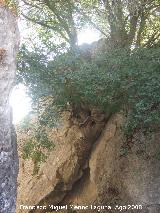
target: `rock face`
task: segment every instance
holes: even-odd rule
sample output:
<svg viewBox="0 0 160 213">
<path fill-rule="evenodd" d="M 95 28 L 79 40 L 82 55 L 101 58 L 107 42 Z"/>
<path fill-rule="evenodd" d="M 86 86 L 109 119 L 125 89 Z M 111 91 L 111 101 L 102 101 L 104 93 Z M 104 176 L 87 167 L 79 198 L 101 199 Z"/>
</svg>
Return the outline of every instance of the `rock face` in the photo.
<svg viewBox="0 0 160 213">
<path fill-rule="evenodd" d="M 18 159 L 16 145 L 16 138 L 14 129 L 12 125 L 12 120 L 11 109 L 9 105 L 9 96 L 12 86 L 15 74 L 16 66 L 16 57 L 18 46 L 19 39 L 17 27 L 16 20 L 11 11 L 10 11 L 4 6 L 0 5 L 0 213 L 15 213 L 16 193 L 16 182 L 18 170 Z"/>
<path fill-rule="evenodd" d="M 76 205 L 99 206 L 111 205 L 112 210 L 104 209 L 103 212 L 114 212 L 125 211 L 130 213 L 134 212 L 151 213 L 156 213 L 160 212 L 160 177 L 160 164 L 157 158 L 159 152 L 160 144 L 159 133 L 155 134 L 153 140 L 144 138 L 140 133 L 134 136 L 133 144 L 125 145 L 121 130 L 121 125 L 123 121 L 122 115 L 115 115 L 104 119 L 102 114 L 92 113 L 92 123 L 88 123 L 84 126 L 79 125 L 66 118 L 63 127 L 57 130 L 53 130 L 50 137 L 55 139 L 56 146 L 54 150 L 50 155 L 46 163 L 42 165 L 37 176 L 31 176 L 33 166 L 31 161 L 25 162 L 20 158 L 19 188 L 18 193 L 17 213 L 24 212 L 51 212 L 51 205 L 67 205 L 68 207 Z M 20 205 L 40 205 L 48 207 L 46 210 L 35 209 L 20 209 Z M 96 212 L 99 210 L 88 208 L 86 212 Z M 21 147 L 18 152 L 21 154 Z M 76 208 L 76 212 L 80 212 Z M 19 140 L 22 139 L 19 135 Z M 120 208 L 117 210 L 114 208 Z"/>
</svg>

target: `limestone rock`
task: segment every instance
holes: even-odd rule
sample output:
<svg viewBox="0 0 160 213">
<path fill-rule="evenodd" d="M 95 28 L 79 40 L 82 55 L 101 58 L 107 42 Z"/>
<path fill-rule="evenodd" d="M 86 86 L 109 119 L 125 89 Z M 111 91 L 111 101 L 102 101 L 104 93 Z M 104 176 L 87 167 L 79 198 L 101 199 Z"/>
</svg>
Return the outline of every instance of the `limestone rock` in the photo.
<svg viewBox="0 0 160 213">
<path fill-rule="evenodd" d="M 16 146 L 16 138 L 12 123 L 11 109 L 9 105 L 9 95 L 11 90 L 15 75 L 16 65 L 16 57 L 18 46 L 19 40 L 19 36 L 17 26 L 16 19 L 11 12 L 4 6 L 0 6 L 0 213 L 15 213 L 16 193 L 16 182 L 18 170 L 18 160 Z"/>
<path fill-rule="evenodd" d="M 156 157 L 160 146 L 160 137 L 159 133 L 155 134 L 153 139 L 144 139 L 142 134 L 135 135 L 135 140 L 132 145 L 125 155 L 122 155 L 122 149 L 127 149 L 127 147 L 123 147 L 124 139 L 120 130 L 123 119 L 120 115 L 114 115 L 108 122 L 102 134 L 93 147 L 89 161 L 89 165 L 85 175 L 83 177 L 75 186 L 63 202 L 75 205 L 94 205 L 96 206 L 111 205 L 112 211 L 105 210 L 105 212 L 118 212 L 114 209 L 117 205 L 120 206 L 128 207 L 127 212 L 157 213 L 160 211 L 160 199 L 159 195 L 160 181 L 159 177 L 160 175 L 160 164 Z M 138 209 L 130 210 L 128 205 L 135 205 L 131 208 L 136 208 Z M 89 211 L 87 212 L 94 212 L 93 210 Z"/>
<path fill-rule="evenodd" d="M 77 205 L 81 206 L 85 205 L 99 208 L 102 206 L 108 205 L 112 207 L 112 210 L 105 209 L 104 212 L 117 212 L 116 206 L 127 208 L 126 212 L 158 213 L 160 210 L 159 187 L 160 189 L 160 164 L 156 157 L 160 146 L 159 133 L 155 134 L 152 141 L 146 138 L 140 133 L 134 136 L 134 140 L 130 147 L 124 146 L 124 138 L 121 131 L 121 126 L 123 122 L 123 116 L 118 114 L 108 118 L 106 125 L 103 122 L 102 115 L 99 115 L 99 120 L 97 112 L 93 112 L 92 115 L 95 122 L 94 127 L 89 124 L 83 128 L 73 124 L 67 125 L 67 121 L 61 130 L 54 131 L 51 137 L 57 139 L 56 147 L 49 157 L 46 163 L 42 165 L 38 176 L 33 177 L 28 173 L 26 176 L 26 167 L 20 170 L 19 179 L 19 190 L 17 212 L 22 212 L 19 209 L 19 204 L 28 205 Z M 47 212 L 40 210 L 23 210 L 23 212 Z M 87 209 L 87 213 L 93 212 L 97 212 L 97 208 L 93 209 Z M 130 205 L 137 209 L 132 210 Z M 50 208 L 46 210 L 50 213 Z M 81 211 L 76 209 L 76 213 Z M 23 162 L 25 166 L 27 162 Z"/>
<path fill-rule="evenodd" d="M 99 122 L 92 124 L 88 122 L 86 127 L 81 127 L 68 120 L 68 122 L 63 122 L 63 126 L 57 130 L 53 130 L 53 132 L 50 136 L 56 144 L 55 148 L 50 154 L 46 162 L 42 164 L 39 172 L 37 176 L 32 176 L 32 170 L 33 166 L 32 162 L 25 162 L 20 156 L 20 169 L 18 181 L 19 183 L 18 197 L 17 208 L 17 212 L 21 212 L 20 205 L 47 205 L 51 204 L 55 205 L 61 202 L 69 191 L 71 191 L 73 186 L 82 176 L 84 171 L 87 166 L 89 157 L 91 150 L 93 144 L 99 136 L 105 124 L 104 121 Z M 19 147 L 19 153 L 21 156 L 21 144 Z M 20 141 L 22 138 L 18 133 Z M 23 210 L 23 212 L 30 212 L 27 210 Z M 40 213 L 40 210 L 36 211 Z"/>
</svg>

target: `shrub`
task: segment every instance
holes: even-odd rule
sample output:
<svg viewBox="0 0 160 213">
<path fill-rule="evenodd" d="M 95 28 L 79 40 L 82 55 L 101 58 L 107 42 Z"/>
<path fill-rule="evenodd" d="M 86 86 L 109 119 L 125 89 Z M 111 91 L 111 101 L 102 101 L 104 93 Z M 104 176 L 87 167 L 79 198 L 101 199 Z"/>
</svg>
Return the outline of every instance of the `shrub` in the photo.
<svg viewBox="0 0 160 213">
<path fill-rule="evenodd" d="M 54 114 L 63 110 L 69 110 L 75 108 L 80 110 L 83 104 L 89 108 L 95 107 L 105 112 L 114 113 L 122 111 L 126 114 L 126 122 L 124 125 L 124 132 L 127 137 L 131 137 L 134 131 L 140 130 L 145 133 L 157 130 L 160 126 L 160 58 L 160 48 L 136 48 L 131 51 L 127 49 L 118 49 L 108 52 L 100 53 L 93 58 L 86 59 L 78 52 L 74 56 L 70 53 L 65 53 L 60 56 L 54 58 L 54 60 L 50 60 L 45 56 L 33 52 L 29 53 L 26 49 L 22 49 L 19 62 L 19 66 L 18 79 L 21 79 L 29 87 L 30 93 L 36 104 L 36 101 L 45 97 L 50 97 L 50 106 L 48 111 L 42 116 L 45 121 L 45 125 L 54 122 L 50 113 Z"/>
</svg>

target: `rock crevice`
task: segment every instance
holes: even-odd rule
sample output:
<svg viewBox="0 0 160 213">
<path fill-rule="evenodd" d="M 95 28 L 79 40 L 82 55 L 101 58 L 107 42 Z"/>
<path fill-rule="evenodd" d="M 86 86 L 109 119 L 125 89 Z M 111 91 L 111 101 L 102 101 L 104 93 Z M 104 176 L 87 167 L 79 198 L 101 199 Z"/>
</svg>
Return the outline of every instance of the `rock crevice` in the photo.
<svg viewBox="0 0 160 213">
<path fill-rule="evenodd" d="M 57 138 L 57 144 L 54 150 L 49 157 L 46 163 L 41 166 L 39 173 L 37 177 L 25 176 L 28 168 L 25 161 L 25 168 L 23 172 L 21 170 L 19 177 L 19 203 L 25 205 L 69 205 L 96 205 L 94 206 L 109 205 L 113 208 L 111 211 L 106 210 L 103 212 L 118 212 L 115 209 L 116 205 L 121 206 L 135 205 L 134 208 L 139 208 L 136 212 L 149 213 L 157 213 L 159 210 L 159 186 L 160 182 L 159 177 L 160 166 L 159 161 L 155 158 L 160 142 L 158 132 L 155 136 L 153 142 L 141 140 L 141 136 L 137 135 L 143 144 L 140 147 L 135 140 L 131 148 L 126 155 L 120 154 L 125 151 L 123 135 L 121 131 L 121 126 L 123 122 L 123 115 L 117 114 L 96 123 L 96 118 L 94 123 L 88 124 L 83 129 L 76 123 L 69 124 L 64 122 L 64 127 L 60 130 L 54 131 L 51 137 Z M 97 212 L 97 209 L 93 210 L 88 209 L 87 212 Z M 131 213 L 136 210 L 127 209 L 127 212 Z M 32 212 L 45 212 L 47 211 L 33 210 Z M 47 212 L 52 212 L 48 207 Z M 24 213 L 30 210 L 23 210 Z M 19 209 L 17 204 L 17 213 Z M 142 153 L 143 146 L 145 149 Z"/>
</svg>

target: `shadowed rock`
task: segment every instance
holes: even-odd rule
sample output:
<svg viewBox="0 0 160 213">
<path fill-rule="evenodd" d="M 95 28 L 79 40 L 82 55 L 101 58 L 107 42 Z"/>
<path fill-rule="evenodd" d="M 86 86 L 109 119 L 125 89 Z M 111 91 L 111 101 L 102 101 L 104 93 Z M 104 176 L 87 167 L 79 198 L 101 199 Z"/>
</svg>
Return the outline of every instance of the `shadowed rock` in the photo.
<svg viewBox="0 0 160 213">
<path fill-rule="evenodd" d="M 9 97 L 12 87 L 15 75 L 16 65 L 16 56 L 18 45 L 19 40 L 16 19 L 10 10 L 4 6 L 0 4 L 0 213 L 15 213 L 16 195 L 16 185 L 18 169 L 18 161 L 16 143 L 16 135 L 12 125 L 12 120 L 11 109 L 9 105 Z"/>
</svg>

